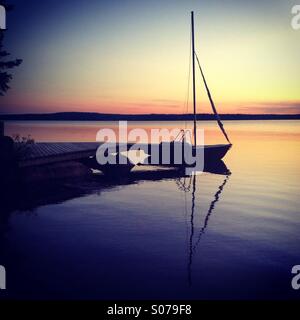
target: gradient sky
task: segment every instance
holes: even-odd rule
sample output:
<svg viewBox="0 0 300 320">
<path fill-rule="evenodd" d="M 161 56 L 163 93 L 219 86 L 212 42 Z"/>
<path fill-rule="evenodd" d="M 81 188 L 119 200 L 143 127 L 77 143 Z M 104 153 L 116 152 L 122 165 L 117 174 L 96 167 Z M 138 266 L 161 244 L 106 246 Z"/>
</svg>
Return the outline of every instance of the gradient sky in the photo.
<svg viewBox="0 0 300 320">
<path fill-rule="evenodd" d="M 187 97 L 190 33 L 190 11 L 195 10 L 196 28 L 196 48 L 220 113 L 300 113 L 300 32 L 291 28 L 291 8 L 298 0 L 255 0 L 251 1 L 225 0 L 200 0 L 196 1 L 156 0 L 147 1 L 107 0 L 63 0 L 11 0 L 16 9 L 8 15 L 5 47 L 16 57 L 24 59 L 22 66 L 15 70 L 11 89 L 5 97 L 0 97 L 1 113 L 12 113 L 77 111 L 115 113 L 186 113 L 185 101 Z M 197 73 L 198 95 L 198 112 L 210 112 L 204 89 Z"/>
</svg>

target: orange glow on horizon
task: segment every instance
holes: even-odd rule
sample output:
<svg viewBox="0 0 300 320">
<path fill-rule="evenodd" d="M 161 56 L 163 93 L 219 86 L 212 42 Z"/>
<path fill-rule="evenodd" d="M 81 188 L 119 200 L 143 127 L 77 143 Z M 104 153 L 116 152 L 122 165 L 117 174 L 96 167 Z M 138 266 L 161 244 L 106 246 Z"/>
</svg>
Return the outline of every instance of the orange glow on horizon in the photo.
<svg viewBox="0 0 300 320">
<path fill-rule="evenodd" d="M 1 97 L 2 113 L 97 112 L 101 113 L 150 114 L 181 114 L 187 112 L 188 79 L 190 64 L 190 10 L 196 11 L 195 30 L 196 49 L 219 113 L 265 114 L 300 114 L 300 94 L 299 59 L 300 46 L 299 33 L 292 29 L 283 12 L 289 13 L 290 9 L 286 3 L 280 2 L 272 6 L 273 12 L 269 15 L 263 14 L 263 4 L 257 3 L 253 4 L 253 10 L 245 14 L 243 6 L 225 7 L 221 1 L 218 5 L 214 4 L 188 1 L 180 2 L 175 5 L 166 1 L 152 6 L 137 3 L 124 14 L 120 6 L 118 13 L 109 10 L 109 3 L 106 11 L 87 9 L 85 16 L 76 11 L 69 13 L 78 20 L 62 18 L 54 23 L 42 21 L 43 35 L 37 30 L 24 31 L 24 50 L 18 53 L 25 62 L 15 71 L 12 88 L 5 97 Z M 212 113 L 198 69 L 196 70 L 197 84 L 197 113 Z M 191 83 L 190 81 L 189 97 L 191 113 Z M 100 5 L 95 2 L 95 8 Z"/>
</svg>

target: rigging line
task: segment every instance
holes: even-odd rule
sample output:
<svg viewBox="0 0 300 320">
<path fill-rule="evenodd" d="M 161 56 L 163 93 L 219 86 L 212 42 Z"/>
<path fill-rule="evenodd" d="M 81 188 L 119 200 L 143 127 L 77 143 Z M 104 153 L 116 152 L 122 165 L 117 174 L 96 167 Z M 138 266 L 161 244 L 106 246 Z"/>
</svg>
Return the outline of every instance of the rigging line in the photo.
<svg viewBox="0 0 300 320">
<path fill-rule="evenodd" d="M 216 203 L 219 201 L 221 194 L 230 177 L 231 173 L 228 173 L 222 184 L 219 186 L 218 190 L 214 196 L 214 200 L 211 203 L 208 211 L 206 215 L 203 227 L 200 230 L 199 235 L 198 233 L 198 238 L 194 246 L 193 247 L 193 252 L 195 252 L 197 247 L 199 244 L 201 240 L 202 236 L 205 232 L 206 228 L 207 228 L 210 217 L 212 213 L 215 208 Z"/>
<path fill-rule="evenodd" d="M 195 53 L 196 58 L 201 74 L 205 85 L 209 100 L 210 100 L 211 106 L 216 117 L 217 121 L 218 124 L 222 132 L 229 144 L 231 144 L 231 143 L 227 134 L 224 128 L 223 124 L 219 115 L 217 111 L 214 103 L 209 89 L 207 83 L 202 69 L 200 63 L 199 59 L 197 54 Z"/>
<path fill-rule="evenodd" d="M 187 115 L 188 113 L 189 105 L 190 87 L 191 69 L 191 64 L 192 48 L 191 50 L 192 42 L 192 32 L 190 27 L 190 44 L 189 49 L 190 47 L 189 54 L 189 63 L 188 78 L 188 82 L 186 98 L 185 105 L 184 113 Z M 186 131 L 187 128 L 187 121 L 185 118 L 184 127 Z"/>
</svg>

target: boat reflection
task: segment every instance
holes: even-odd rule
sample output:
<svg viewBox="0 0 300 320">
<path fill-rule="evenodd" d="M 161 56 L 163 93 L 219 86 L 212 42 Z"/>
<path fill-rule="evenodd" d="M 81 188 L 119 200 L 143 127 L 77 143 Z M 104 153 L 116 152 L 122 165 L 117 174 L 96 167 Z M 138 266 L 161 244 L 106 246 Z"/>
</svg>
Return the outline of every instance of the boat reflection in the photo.
<svg viewBox="0 0 300 320">
<path fill-rule="evenodd" d="M 200 242 L 208 226 L 209 220 L 211 215 L 214 210 L 217 203 L 220 199 L 222 192 L 230 177 L 231 173 L 224 163 L 218 163 L 208 168 L 206 168 L 206 172 L 208 172 L 222 175 L 226 176 L 222 183 L 218 188 L 209 206 L 208 210 L 205 215 L 203 225 L 198 232 L 196 232 L 195 219 L 196 198 L 197 192 L 197 177 L 196 175 L 189 177 L 185 177 L 177 179 L 177 184 L 180 190 L 185 191 L 185 203 L 186 217 L 187 215 L 187 194 L 191 193 L 191 197 L 190 222 L 190 232 L 188 240 L 188 263 L 187 267 L 188 271 L 188 283 L 190 287 L 192 284 L 192 269 L 193 259 Z"/>
<path fill-rule="evenodd" d="M 12 192 L 3 189 L 0 195 L 1 206 L 3 210 L 2 215 L 16 210 L 23 211 L 32 211 L 36 208 L 43 205 L 55 204 L 91 194 L 99 194 L 105 189 L 112 189 L 116 187 L 124 185 L 137 184 L 143 181 L 158 181 L 168 179 L 176 179 L 185 177 L 185 170 L 176 168 L 166 168 L 141 166 L 139 170 L 133 171 L 128 175 L 124 175 L 117 177 L 107 177 L 100 173 L 95 173 L 88 177 L 77 178 L 46 181 L 43 183 L 22 184 L 16 185 Z M 205 166 L 204 171 L 207 172 L 223 174 L 229 171 L 222 161 L 221 161 L 213 166 Z"/>
</svg>

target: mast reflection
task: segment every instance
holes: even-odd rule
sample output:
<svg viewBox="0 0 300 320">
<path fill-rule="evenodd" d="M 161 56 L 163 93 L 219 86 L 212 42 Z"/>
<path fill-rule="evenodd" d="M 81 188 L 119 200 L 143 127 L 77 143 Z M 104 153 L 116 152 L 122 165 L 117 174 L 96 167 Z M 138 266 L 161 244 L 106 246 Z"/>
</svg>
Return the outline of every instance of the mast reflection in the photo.
<svg viewBox="0 0 300 320">
<path fill-rule="evenodd" d="M 214 196 L 206 213 L 203 225 L 199 231 L 195 242 L 196 233 L 195 232 L 195 216 L 197 184 L 197 176 L 195 175 L 188 177 L 180 178 L 177 180 L 177 184 L 180 190 L 181 190 L 187 194 L 191 192 L 191 203 L 190 226 L 190 234 L 188 238 L 188 277 L 188 283 L 190 287 L 192 284 L 192 268 L 193 258 L 196 252 L 198 246 L 201 241 L 203 235 L 207 229 L 210 217 L 215 208 L 217 203 L 220 199 L 222 192 L 230 177 L 231 173 L 224 163 L 222 161 L 211 168 L 207 168 L 203 171 L 215 174 L 224 175 L 225 177 L 222 183 L 218 188 Z M 185 202 L 188 200 L 185 196 Z M 186 209 L 186 202 L 185 204 L 185 211 Z"/>
</svg>

